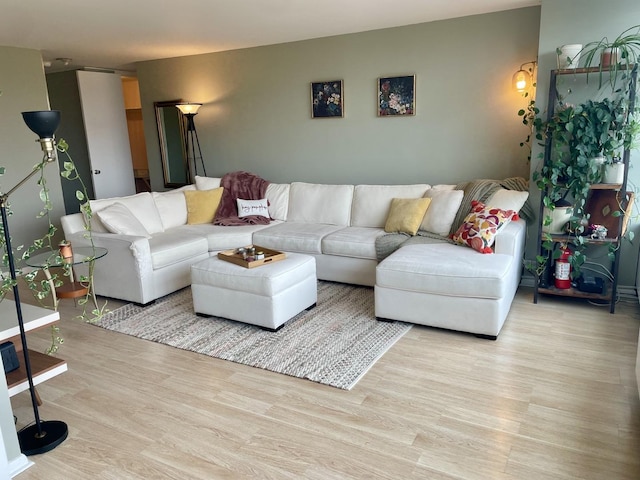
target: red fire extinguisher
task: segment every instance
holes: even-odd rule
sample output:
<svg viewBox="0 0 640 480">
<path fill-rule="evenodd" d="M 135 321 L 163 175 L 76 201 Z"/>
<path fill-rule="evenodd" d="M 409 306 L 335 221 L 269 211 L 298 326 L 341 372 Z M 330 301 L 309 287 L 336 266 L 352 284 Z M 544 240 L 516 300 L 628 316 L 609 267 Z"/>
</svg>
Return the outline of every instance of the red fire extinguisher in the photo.
<svg viewBox="0 0 640 480">
<path fill-rule="evenodd" d="M 566 245 L 560 248 L 561 252 L 560 257 L 556 260 L 555 265 L 555 279 L 554 283 L 556 288 L 561 289 L 569 289 L 571 286 L 571 282 L 570 278 L 571 272 L 571 267 L 569 262 L 569 258 L 571 254 L 570 250 Z"/>
</svg>

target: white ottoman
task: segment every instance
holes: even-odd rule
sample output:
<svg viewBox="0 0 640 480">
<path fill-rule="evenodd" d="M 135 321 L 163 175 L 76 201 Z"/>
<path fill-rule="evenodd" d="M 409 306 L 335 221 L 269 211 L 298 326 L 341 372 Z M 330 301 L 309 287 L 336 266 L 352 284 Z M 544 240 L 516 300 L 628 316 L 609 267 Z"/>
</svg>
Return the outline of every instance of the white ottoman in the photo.
<svg viewBox="0 0 640 480">
<path fill-rule="evenodd" d="M 194 264 L 191 268 L 191 286 L 195 313 L 221 317 L 255 325 L 272 330 L 277 330 L 287 321 L 305 309 L 313 308 L 317 301 L 317 286 L 315 258 L 307 255 L 292 253 L 287 253 L 284 260 L 250 269 L 213 257 Z"/>
</svg>

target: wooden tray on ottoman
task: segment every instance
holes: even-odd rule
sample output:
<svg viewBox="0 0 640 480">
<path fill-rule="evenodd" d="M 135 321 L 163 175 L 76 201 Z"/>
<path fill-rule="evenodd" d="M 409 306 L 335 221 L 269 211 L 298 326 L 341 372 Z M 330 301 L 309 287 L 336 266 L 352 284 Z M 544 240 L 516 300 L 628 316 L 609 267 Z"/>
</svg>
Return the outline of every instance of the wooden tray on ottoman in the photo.
<svg viewBox="0 0 640 480">
<path fill-rule="evenodd" d="M 249 245 L 243 248 L 254 248 L 258 251 L 262 251 L 265 256 L 263 259 L 254 260 L 250 262 L 244 259 L 241 253 L 236 253 L 236 249 L 222 251 L 218 253 L 218 258 L 247 268 L 253 268 L 278 261 L 282 260 L 286 258 L 286 253 L 254 245 Z"/>
</svg>

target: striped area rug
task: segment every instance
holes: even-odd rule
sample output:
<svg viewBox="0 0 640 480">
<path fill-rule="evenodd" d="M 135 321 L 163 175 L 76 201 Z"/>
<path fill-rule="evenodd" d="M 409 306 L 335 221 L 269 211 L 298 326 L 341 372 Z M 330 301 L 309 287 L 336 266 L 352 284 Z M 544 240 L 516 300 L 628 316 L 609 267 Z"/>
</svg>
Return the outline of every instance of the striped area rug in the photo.
<svg viewBox="0 0 640 480">
<path fill-rule="evenodd" d="M 108 313 L 95 325 L 118 332 L 210 356 L 301 378 L 343 389 L 350 390 L 357 382 L 386 351 L 411 328 L 410 324 L 399 322 L 380 322 L 375 319 L 373 288 L 318 281 L 318 305 L 310 311 L 304 311 L 289 321 L 278 332 L 270 332 L 254 326 L 214 317 L 199 317 L 193 311 L 190 287 L 160 299 L 146 308 L 130 304 Z"/>
</svg>

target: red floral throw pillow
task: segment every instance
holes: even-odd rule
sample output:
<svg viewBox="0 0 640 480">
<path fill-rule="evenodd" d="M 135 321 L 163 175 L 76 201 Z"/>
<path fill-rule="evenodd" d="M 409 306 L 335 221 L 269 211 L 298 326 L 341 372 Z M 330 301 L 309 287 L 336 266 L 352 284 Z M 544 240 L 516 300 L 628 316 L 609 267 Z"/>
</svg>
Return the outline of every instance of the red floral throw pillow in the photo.
<svg viewBox="0 0 640 480">
<path fill-rule="evenodd" d="M 511 221 L 519 218 L 517 212 L 513 210 L 505 210 L 485 206 L 482 202 L 476 201 L 472 201 L 472 208 L 461 226 L 451 237 L 455 243 L 468 246 L 482 253 L 493 253 L 492 246 L 495 240 L 495 237 L 500 229 Z"/>
</svg>

